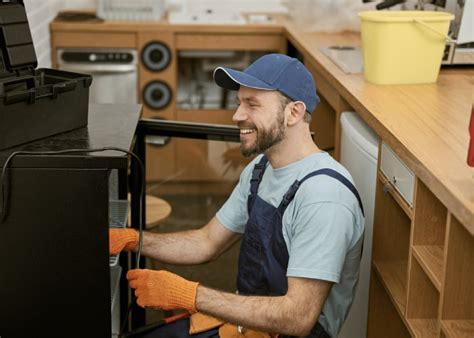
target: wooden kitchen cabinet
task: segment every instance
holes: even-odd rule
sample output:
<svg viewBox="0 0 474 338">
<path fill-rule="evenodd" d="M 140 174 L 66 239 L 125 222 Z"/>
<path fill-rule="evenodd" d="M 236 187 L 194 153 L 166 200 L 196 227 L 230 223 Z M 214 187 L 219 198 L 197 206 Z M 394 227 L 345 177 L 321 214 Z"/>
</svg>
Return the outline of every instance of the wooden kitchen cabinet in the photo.
<svg viewBox="0 0 474 338">
<path fill-rule="evenodd" d="M 176 119 L 176 103 L 177 79 L 177 53 L 175 47 L 175 38 L 173 32 L 168 30 L 159 30 L 155 31 L 137 31 L 137 47 L 139 58 L 139 62 L 138 69 L 139 73 L 138 80 L 138 95 L 139 103 L 143 103 L 143 118 L 174 120 Z M 164 144 L 154 144 L 150 138 L 146 140 L 147 172 L 147 181 L 155 181 L 165 179 L 174 175 L 177 170 L 176 163 L 176 140 L 170 140 Z M 148 45 L 153 43 L 158 43 L 162 44 L 168 48 L 170 53 L 170 61 L 168 65 L 159 71 L 148 69 L 143 63 L 143 51 Z M 160 109 L 155 109 L 145 103 L 144 94 L 146 86 L 153 83 L 162 83 L 168 86 L 171 92 L 172 98 L 168 104 Z"/>
<path fill-rule="evenodd" d="M 195 34 L 189 33 L 176 33 L 176 48 L 179 50 L 225 50 L 258 51 L 265 51 L 286 52 L 286 41 L 285 37 L 279 34 L 238 34 L 237 31 L 233 33 L 218 33 L 214 32 L 210 33 L 203 33 L 198 30 Z"/>
<path fill-rule="evenodd" d="M 56 30 L 52 29 L 51 44 L 51 55 L 53 68 L 57 68 L 57 49 L 64 48 L 136 48 L 136 35 L 131 32 L 95 32 L 92 36 L 88 33 L 82 31 Z"/>
<path fill-rule="evenodd" d="M 474 239 L 419 177 L 413 187 L 414 199 L 412 207 L 396 187 L 397 177 L 387 177 L 379 170 L 376 192 L 373 244 L 373 260 L 370 292 L 368 337 L 400 337 L 404 336 L 421 337 L 471 337 L 474 332 L 474 283 L 472 283 L 474 254 Z"/>
</svg>

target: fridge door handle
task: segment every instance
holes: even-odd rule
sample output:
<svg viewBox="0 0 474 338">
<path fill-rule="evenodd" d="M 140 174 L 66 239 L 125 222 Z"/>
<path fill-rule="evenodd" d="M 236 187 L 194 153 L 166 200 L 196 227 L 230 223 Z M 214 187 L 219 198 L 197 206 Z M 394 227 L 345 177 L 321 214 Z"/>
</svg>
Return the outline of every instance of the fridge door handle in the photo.
<svg viewBox="0 0 474 338">
<path fill-rule="evenodd" d="M 108 74 L 125 73 L 136 72 L 137 70 L 137 65 L 128 64 L 106 65 L 88 65 L 72 64 L 74 65 L 63 64 L 60 68 L 70 72 L 87 73 L 93 73 Z"/>
</svg>

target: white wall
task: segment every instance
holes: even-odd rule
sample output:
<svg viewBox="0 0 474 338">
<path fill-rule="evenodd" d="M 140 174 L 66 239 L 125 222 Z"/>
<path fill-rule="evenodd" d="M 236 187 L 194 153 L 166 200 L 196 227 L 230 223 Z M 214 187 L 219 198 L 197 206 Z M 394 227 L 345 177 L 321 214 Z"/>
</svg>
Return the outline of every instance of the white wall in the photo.
<svg viewBox="0 0 474 338">
<path fill-rule="evenodd" d="M 285 7 L 282 4 L 282 0 L 261 0 L 257 1 L 253 0 L 167 0 L 168 6 L 173 8 L 182 6 L 184 4 L 189 11 L 193 11 L 200 12 L 206 9 L 212 9 L 217 11 L 224 10 L 230 12 L 279 12 L 286 11 Z"/>
<path fill-rule="evenodd" d="M 51 52 L 49 24 L 54 18 L 60 10 L 69 9 L 96 8 L 97 0 L 24 0 L 31 31 L 37 56 L 39 68 L 47 68 L 51 67 Z M 207 8 L 211 8 L 217 10 L 225 10 L 233 12 L 238 11 L 253 11 L 280 12 L 285 10 L 281 4 L 282 0 L 261 0 L 257 1 L 253 0 L 167 0 L 168 6 L 172 8 L 176 8 L 180 7 L 183 1 L 187 3 L 189 10 L 201 10 Z"/>
<path fill-rule="evenodd" d="M 40 67 L 50 67 L 51 62 L 50 57 L 50 37 L 48 24 L 55 16 L 53 4 L 55 5 L 59 2 L 56 0 L 43 1 L 39 0 L 25 0 L 25 5 L 35 47 L 37 59 Z"/>
<path fill-rule="evenodd" d="M 75 8 L 95 8 L 96 4 L 96 0 L 30 0 L 24 0 L 29 23 L 35 47 L 38 63 L 38 68 L 51 68 L 51 50 L 49 24 L 54 18 L 60 10 Z"/>
</svg>

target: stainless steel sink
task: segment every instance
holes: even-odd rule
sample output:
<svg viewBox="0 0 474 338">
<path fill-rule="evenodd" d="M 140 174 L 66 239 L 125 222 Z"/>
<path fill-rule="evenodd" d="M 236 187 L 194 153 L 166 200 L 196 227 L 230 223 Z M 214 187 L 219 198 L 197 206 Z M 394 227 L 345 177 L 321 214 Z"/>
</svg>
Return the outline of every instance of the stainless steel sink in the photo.
<svg viewBox="0 0 474 338">
<path fill-rule="evenodd" d="M 343 71 L 348 74 L 359 73 L 363 73 L 363 63 L 362 52 L 359 46 L 328 46 L 320 49 L 322 53 L 326 55 L 332 61 Z"/>
</svg>

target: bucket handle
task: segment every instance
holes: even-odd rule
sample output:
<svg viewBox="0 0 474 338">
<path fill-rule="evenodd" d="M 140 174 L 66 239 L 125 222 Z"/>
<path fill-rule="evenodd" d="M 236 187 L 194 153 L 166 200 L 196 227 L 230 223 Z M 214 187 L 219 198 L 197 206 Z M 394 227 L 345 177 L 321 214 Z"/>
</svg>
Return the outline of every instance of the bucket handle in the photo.
<svg viewBox="0 0 474 338">
<path fill-rule="evenodd" d="M 454 40 L 452 38 L 445 34 L 438 31 L 431 26 L 425 22 L 421 20 L 417 19 L 413 19 L 413 21 L 417 23 L 422 25 L 427 28 L 431 31 L 442 37 L 447 41 L 450 42 L 454 42 Z"/>
</svg>

